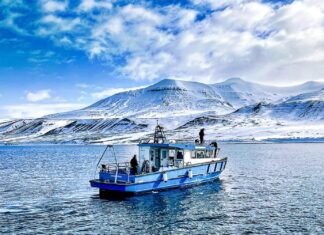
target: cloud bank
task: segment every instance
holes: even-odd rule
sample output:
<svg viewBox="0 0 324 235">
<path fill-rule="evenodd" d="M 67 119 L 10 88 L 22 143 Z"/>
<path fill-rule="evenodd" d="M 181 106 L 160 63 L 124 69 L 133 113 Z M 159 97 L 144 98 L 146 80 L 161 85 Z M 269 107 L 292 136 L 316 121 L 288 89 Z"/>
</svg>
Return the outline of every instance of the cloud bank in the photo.
<svg viewBox="0 0 324 235">
<path fill-rule="evenodd" d="M 320 80 L 324 78 L 324 71 L 322 67 L 324 63 L 324 2 L 315 0 L 297 0 L 287 4 L 282 4 L 252 0 L 231 0 L 225 1 L 193 0 L 187 4 L 155 4 L 143 1 L 129 3 L 116 1 L 82 0 L 78 5 L 69 1 L 51 1 L 39 1 L 37 10 L 39 14 L 34 18 L 33 24 L 28 24 L 28 31 L 18 20 L 23 13 L 17 13 L 17 9 L 27 6 L 19 5 L 19 0 L 14 4 L 4 0 L 7 7 L 0 27 L 7 27 L 19 34 L 26 32 L 34 37 L 42 37 L 47 38 L 59 46 L 70 48 L 84 52 L 90 60 L 112 66 L 114 71 L 120 78 L 124 77 L 139 81 L 150 81 L 165 78 L 174 78 L 212 83 L 230 77 L 242 77 L 248 80 L 280 85 L 303 82 L 307 80 Z"/>
<path fill-rule="evenodd" d="M 39 90 L 41 91 L 32 92 L 28 92 L 26 98 L 28 101 L 35 102 L 40 101 L 51 98 L 50 91 L 51 90 Z"/>
<path fill-rule="evenodd" d="M 21 118 L 30 118 L 41 117 L 50 114 L 67 111 L 70 111 L 74 109 L 82 108 L 84 106 L 77 103 L 58 103 L 52 104 L 54 103 L 43 104 L 27 103 L 27 104 L 5 105 L 1 107 L 0 108 L 1 113 L 7 117 L 12 118 L 18 119 Z"/>
</svg>

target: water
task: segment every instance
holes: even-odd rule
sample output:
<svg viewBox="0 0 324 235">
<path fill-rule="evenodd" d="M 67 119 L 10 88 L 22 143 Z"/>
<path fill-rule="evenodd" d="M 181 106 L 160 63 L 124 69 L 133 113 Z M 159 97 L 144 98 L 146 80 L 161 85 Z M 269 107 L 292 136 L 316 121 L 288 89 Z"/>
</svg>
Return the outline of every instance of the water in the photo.
<svg viewBox="0 0 324 235">
<path fill-rule="evenodd" d="M 48 234 L 61 233 L 150 234 L 168 233 L 179 234 L 245 234 L 249 233 L 264 234 L 281 234 L 286 233 L 317 234 L 324 233 L 324 144 L 223 144 L 221 153 L 230 157 L 227 168 L 218 181 L 186 189 L 173 190 L 133 197 L 121 200 L 103 200 L 98 197 L 98 191 L 89 187 L 88 179 L 93 178 L 95 164 L 103 150 L 104 146 L 0 146 L 0 233 L 15 233 Z M 134 147 L 119 147 L 118 151 L 125 158 L 135 151 Z"/>
</svg>

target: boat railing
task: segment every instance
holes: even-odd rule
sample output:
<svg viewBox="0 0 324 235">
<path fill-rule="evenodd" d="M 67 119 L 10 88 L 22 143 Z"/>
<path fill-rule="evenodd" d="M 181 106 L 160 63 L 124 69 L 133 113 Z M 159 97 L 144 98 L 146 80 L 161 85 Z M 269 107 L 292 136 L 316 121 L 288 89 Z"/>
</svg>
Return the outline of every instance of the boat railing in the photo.
<svg viewBox="0 0 324 235">
<path fill-rule="evenodd" d="M 128 162 L 118 162 L 116 163 L 112 163 L 105 165 L 104 163 L 101 167 L 101 171 L 106 172 L 110 172 L 108 173 L 113 174 L 115 175 L 114 180 L 115 184 L 117 182 L 118 178 L 118 174 L 126 174 L 127 176 L 127 182 L 129 182 L 130 170 L 130 163 Z"/>
<path fill-rule="evenodd" d="M 220 152 L 221 148 L 218 148 L 218 146 L 215 150 L 215 154 L 216 153 L 215 155 L 217 158 Z"/>
</svg>

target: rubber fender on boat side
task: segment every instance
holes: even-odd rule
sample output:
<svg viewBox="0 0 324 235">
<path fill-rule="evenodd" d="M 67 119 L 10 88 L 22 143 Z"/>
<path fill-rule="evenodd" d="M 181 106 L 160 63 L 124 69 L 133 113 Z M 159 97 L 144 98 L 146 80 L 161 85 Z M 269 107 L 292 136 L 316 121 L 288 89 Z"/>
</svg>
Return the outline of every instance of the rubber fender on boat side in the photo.
<svg viewBox="0 0 324 235">
<path fill-rule="evenodd" d="M 188 177 L 191 178 L 193 177 L 192 169 L 189 169 L 188 172 Z"/>
<path fill-rule="evenodd" d="M 168 177 L 166 172 L 163 172 L 163 180 L 164 182 L 168 181 Z"/>
</svg>

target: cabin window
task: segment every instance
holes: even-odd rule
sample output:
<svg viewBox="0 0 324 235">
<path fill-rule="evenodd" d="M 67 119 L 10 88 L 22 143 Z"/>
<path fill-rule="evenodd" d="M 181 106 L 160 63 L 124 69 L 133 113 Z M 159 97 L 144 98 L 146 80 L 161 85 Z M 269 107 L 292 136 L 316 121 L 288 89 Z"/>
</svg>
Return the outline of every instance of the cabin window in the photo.
<svg viewBox="0 0 324 235">
<path fill-rule="evenodd" d="M 170 149 L 169 152 L 169 166 L 174 166 L 175 157 L 175 153 L 176 153 L 175 149 Z"/>
<path fill-rule="evenodd" d="M 196 151 L 191 151 L 191 158 L 196 158 Z"/>
<path fill-rule="evenodd" d="M 177 151 L 177 160 L 183 160 L 183 152 L 181 151 Z"/>
<path fill-rule="evenodd" d="M 175 150 L 174 149 L 170 149 L 169 152 L 169 157 L 175 157 Z"/>
<path fill-rule="evenodd" d="M 198 150 L 194 151 L 191 151 L 191 157 L 192 159 L 197 158 L 213 158 L 213 151 L 211 150 Z"/>
<path fill-rule="evenodd" d="M 162 150 L 162 157 L 163 159 L 167 158 L 167 151 L 166 150 Z"/>
<path fill-rule="evenodd" d="M 154 161 L 154 150 L 150 150 L 150 160 L 153 161 Z"/>
<path fill-rule="evenodd" d="M 145 160 L 149 160 L 150 158 L 150 149 L 146 147 L 142 147 L 140 148 L 139 157 L 141 162 Z"/>
<path fill-rule="evenodd" d="M 161 152 L 161 159 L 162 165 L 163 167 L 167 167 L 169 166 L 169 162 L 168 155 L 169 151 L 166 149 L 162 149 Z"/>
<path fill-rule="evenodd" d="M 213 151 L 211 150 L 206 150 L 206 158 L 212 158 L 213 156 Z"/>
<path fill-rule="evenodd" d="M 204 158 L 205 156 L 205 152 L 203 151 L 196 151 L 196 158 Z"/>
<path fill-rule="evenodd" d="M 160 153 L 158 148 L 154 149 L 154 159 L 153 164 L 156 170 L 158 170 L 160 167 L 161 166 Z"/>
</svg>

